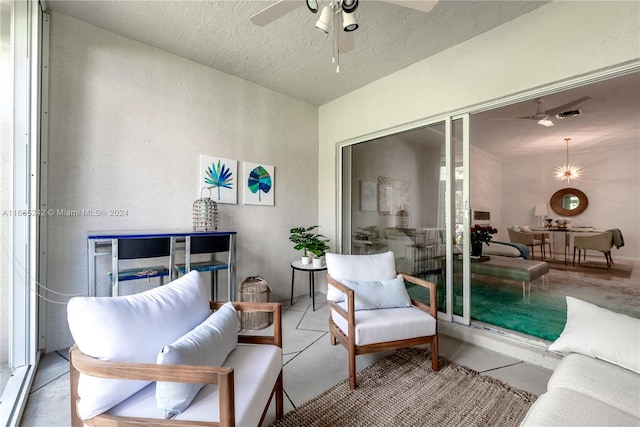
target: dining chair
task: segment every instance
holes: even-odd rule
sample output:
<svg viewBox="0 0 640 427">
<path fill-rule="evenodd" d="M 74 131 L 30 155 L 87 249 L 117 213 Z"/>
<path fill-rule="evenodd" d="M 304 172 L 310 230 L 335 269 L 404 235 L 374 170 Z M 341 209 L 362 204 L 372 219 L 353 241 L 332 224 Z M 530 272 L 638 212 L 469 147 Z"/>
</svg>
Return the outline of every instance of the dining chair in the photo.
<svg viewBox="0 0 640 427">
<path fill-rule="evenodd" d="M 164 277 L 170 276 L 171 268 L 173 261 L 173 240 L 169 237 L 155 237 L 153 238 L 118 238 L 112 239 L 112 269 L 108 274 L 109 281 L 111 285 L 111 296 L 119 296 L 120 292 L 120 282 L 144 279 L 160 278 L 160 284 L 164 284 Z M 145 259 L 150 258 L 164 258 L 165 264 L 161 265 L 145 266 L 120 269 L 120 261 L 124 260 Z"/>
<path fill-rule="evenodd" d="M 535 238 L 535 234 L 528 232 L 524 232 L 518 231 L 511 227 L 507 229 L 511 243 L 516 243 L 525 245 L 531 248 L 531 259 L 535 260 L 534 249 L 538 245 L 540 248 L 540 253 L 543 260 L 545 259 L 544 248 L 541 240 Z"/>
<path fill-rule="evenodd" d="M 216 253 L 229 251 L 230 244 L 229 240 L 230 236 L 209 235 L 211 236 L 185 236 L 185 260 L 184 264 L 176 264 L 176 270 L 183 275 L 191 271 L 195 270 L 199 272 L 211 272 L 211 295 L 213 300 L 218 300 L 218 271 L 229 269 L 229 263 L 223 262 L 216 259 L 214 255 L 210 260 L 192 262 L 192 255 L 208 254 L 212 255 Z M 234 296 L 227 296 L 231 301 Z"/>
<path fill-rule="evenodd" d="M 587 250 L 593 250 L 603 252 L 607 263 L 607 268 L 610 269 L 613 262 L 611 255 L 611 250 L 614 245 L 612 231 L 608 231 L 600 233 L 585 235 L 574 235 L 573 264 L 575 267 L 576 251 L 578 254 L 578 263 L 580 263 L 581 252 L 584 251 L 584 260 L 586 260 L 586 254 Z"/>
</svg>

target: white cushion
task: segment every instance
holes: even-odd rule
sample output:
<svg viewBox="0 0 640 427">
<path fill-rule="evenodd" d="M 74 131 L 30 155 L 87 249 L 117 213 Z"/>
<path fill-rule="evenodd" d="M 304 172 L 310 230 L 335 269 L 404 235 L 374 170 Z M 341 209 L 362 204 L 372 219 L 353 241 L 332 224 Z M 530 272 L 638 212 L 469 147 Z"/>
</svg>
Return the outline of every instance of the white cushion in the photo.
<svg viewBox="0 0 640 427">
<path fill-rule="evenodd" d="M 67 313 L 69 327 L 74 340 L 80 350 L 87 355 L 104 360 L 137 363 L 155 363 L 158 352 L 164 345 L 174 341 L 199 324 L 210 314 L 207 288 L 199 273 L 194 271 L 168 284 L 139 294 L 117 297 L 73 297 L 68 304 Z M 106 411 L 146 386 L 150 382 L 140 381 L 105 379 L 82 375 L 79 379 L 78 392 L 80 399 L 77 411 L 84 420 Z"/>
<path fill-rule="evenodd" d="M 436 320 L 429 314 L 414 306 L 406 308 L 394 308 L 374 310 L 364 310 L 355 312 L 355 345 L 362 345 L 414 338 L 424 336 L 432 336 L 436 334 Z M 348 336 L 348 321 L 331 309 L 333 322 Z M 338 303 L 344 309 L 345 302 Z"/>
<path fill-rule="evenodd" d="M 227 302 L 198 326 L 171 344 L 163 347 L 157 357 L 157 364 L 204 366 L 221 366 L 230 352 L 236 349 L 239 325 L 237 313 L 232 303 Z M 169 382 L 158 382 L 156 386 L 156 396 L 158 408 L 164 411 L 165 418 L 169 418 L 184 411 L 204 384 Z"/>
<path fill-rule="evenodd" d="M 613 364 L 577 353 L 571 353 L 561 360 L 550 379 L 547 386 L 549 390 L 555 388 L 567 388 L 596 399 L 629 414 L 640 417 L 640 377 L 635 373 L 629 370 Z"/>
<path fill-rule="evenodd" d="M 271 395 L 276 381 L 282 369 L 282 353 L 281 348 L 271 345 L 250 345 L 240 344 L 229 355 L 222 366 L 234 367 L 235 416 L 236 426 L 258 426 L 262 415 L 262 411 Z M 178 420 L 196 420 L 204 422 L 219 422 L 219 394 L 217 385 L 206 385 L 198 394 L 186 410 L 174 418 Z M 110 415 L 122 416 L 152 418 L 158 419 L 164 416 L 155 403 L 155 383 L 108 411 Z"/>
<path fill-rule="evenodd" d="M 381 254 L 365 255 L 344 255 L 332 253 L 327 253 L 325 256 L 328 274 L 337 281 L 348 280 L 360 281 L 387 280 L 395 278 L 397 274 L 393 252 L 389 251 Z M 345 295 L 329 284 L 326 299 L 337 302 L 345 300 Z"/>
<path fill-rule="evenodd" d="M 354 290 L 355 294 L 354 303 L 355 310 L 360 310 L 388 308 L 411 307 L 411 301 L 405 286 L 403 277 L 399 274 L 396 278 L 388 280 L 376 281 L 362 281 L 362 282 L 344 279 L 340 282 Z"/>
<path fill-rule="evenodd" d="M 640 419 L 581 393 L 572 390 L 561 388 L 554 388 L 539 397 L 526 415 L 520 426 L 544 427 L 551 426 L 578 426 L 582 427 L 589 426 L 638 426 Z"/>
<path fill-rule="evenodd" d="M 563 331 L 558 339 L 548 347 L 550 351 L 563 352 L 574 352 L 607 361 L 640 374 L 640 319 L 613 312 L 590 303 L 571 297 L 567 295 L 567 321 Z"/>
</svg>

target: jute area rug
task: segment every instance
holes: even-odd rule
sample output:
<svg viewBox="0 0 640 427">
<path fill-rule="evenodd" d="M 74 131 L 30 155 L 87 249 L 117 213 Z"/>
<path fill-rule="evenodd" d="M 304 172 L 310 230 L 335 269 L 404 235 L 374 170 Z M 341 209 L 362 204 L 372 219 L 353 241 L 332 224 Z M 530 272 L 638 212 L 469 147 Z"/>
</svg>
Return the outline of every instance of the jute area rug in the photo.
<svg viewBox="0 0 640 427">
<path fill-rule="evenodd" d="M 284 418 L 272 425 L 278 427 L 302 427 L 383 426 L 387 427 L 412 426 L 518 426 L 536 398 L 532 393 L 512 388 L 501 382 L 441 358 L 439 372 L 432 372 L 429 352 L 423 349 L 412 348 L 399 350 L 358 373 L 358 387 L 351 391 L 347 379 L 288 413 Z"/>
</svg>

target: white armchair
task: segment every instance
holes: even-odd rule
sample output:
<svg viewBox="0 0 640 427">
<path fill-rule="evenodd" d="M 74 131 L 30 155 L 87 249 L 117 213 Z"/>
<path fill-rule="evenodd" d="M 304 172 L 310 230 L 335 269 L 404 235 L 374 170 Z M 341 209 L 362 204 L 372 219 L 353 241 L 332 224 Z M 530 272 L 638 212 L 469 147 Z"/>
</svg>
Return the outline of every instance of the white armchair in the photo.
<svg viewBox="0 0 640 427">
<path fill-rule="evenodd" d="M 405 274 L 397 275 L 393 252 L 389 252 L 372 255 L 343 255 L 327 253 L 326 258 L 328 273 L 328 291 L 327 296 L 330 308 L 329 323 L 331 344 L 341 343 L 349 352 L 349 370 L 350 386 L 353 390 L 356 386 L 356 355 L 426 344 L 431 344 L 432 370 L 439 371 L 437 325 L 436 284 Z M 429 304 L 410 299 L 405 287 L 405 281 L 429 289 Z"/>
</svg>

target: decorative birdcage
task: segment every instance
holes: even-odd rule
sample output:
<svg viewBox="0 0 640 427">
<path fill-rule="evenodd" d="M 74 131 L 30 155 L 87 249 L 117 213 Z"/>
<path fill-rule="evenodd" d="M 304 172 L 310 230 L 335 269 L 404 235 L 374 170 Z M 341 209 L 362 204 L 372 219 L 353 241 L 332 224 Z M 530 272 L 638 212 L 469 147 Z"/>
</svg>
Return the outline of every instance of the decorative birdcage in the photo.
<svg viewBox="0 0 640 427">
<path fill-rule="evenodd" d="M 193 227 L 195 231 L 199 231 L 218 230 L 218 214 L 217 203 L 211 199 L 211 187 L 203 187 L 201 190 L 201 197 L 193 203 Z M 204 190 L 209 190 L 209 197 L 204 197 L 203 194 Z"/>
<path fill-rule="evenodd" d="M 271 290 L 266 280 L 259 276 L 249 276 L 241 283 L 239 291 L 241 302 L 269 302 L 270 298 Z M 240 315 L 241 329 L 250 331 L 264 329 L 273 323 L 273 315 L 269 312 L 246 312 L 242 311 Z"/>
</svg>

